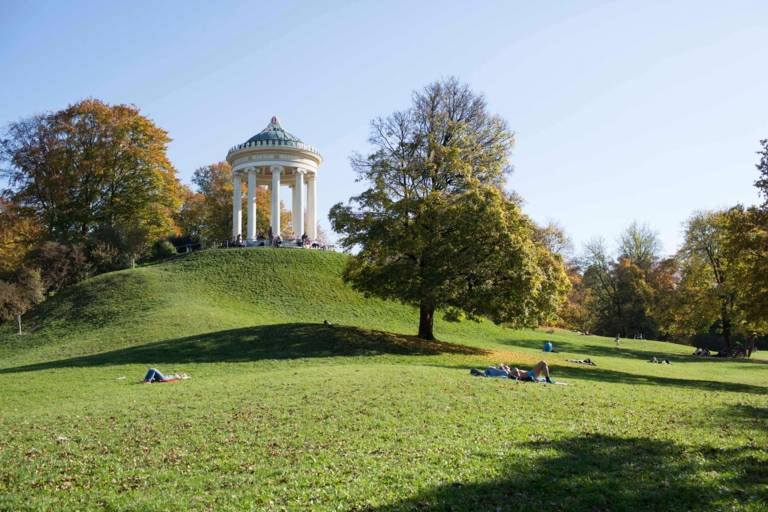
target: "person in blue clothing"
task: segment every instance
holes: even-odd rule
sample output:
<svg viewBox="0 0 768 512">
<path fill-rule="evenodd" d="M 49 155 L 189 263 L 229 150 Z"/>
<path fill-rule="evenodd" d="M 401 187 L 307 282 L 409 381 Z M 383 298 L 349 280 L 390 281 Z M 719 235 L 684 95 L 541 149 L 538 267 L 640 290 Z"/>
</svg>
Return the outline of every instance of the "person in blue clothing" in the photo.
<svg viewBox="0 0 768 512">
<path fill-rule="evenodd" d="M 524 370 L 516 368 L 512 368 L 509 374 L 509 378 L 526 381 L 532 381 L 536 382 L 543 375 L 547 383 L 552 383 L 549 368 L 546 362 L 542 360 L 537 363 L 531 370 Z"/>
<path fill-rule="evenodd" d="M 535 365 L 531 370 L 524 370 L 502 364 L 497 367 L 489 367 L 482 371 L 473 368 L 469 371 L 474 376 L 497 377 L 502 377 L 519 380 L 536 382 L 542 375 L 547 383 L 552 383 L 550 376 L 549 368 L 546 362 L 542 360 Z"/>
<path fill-rule="evenodd" d="M 492 366 L 487 368 L 484 372 L 486 377 L 503 377 L 508 378 L 510 371 L 511 371 L 509 367 L 503 364 L 501 364 L 497 367 Z"/>
<path fill-rule="evenodd" d="M 501 364 L 498 366 L 492 366 L 488 367 L 484 370 L 479 370 L 473 367 L 470 371 L 471 374 L 475 376 L 490 377 L 499 377 L 508 378 L 509 376 L 510 368 L 505 365 Z"/>
<path fill-rule="evenodd" d="M 165 375 L 158 370 L 154 368 L 150 368 L 145 376 L 143 380 L 144 383 L 163 382 L 169 382 L 188 379 L 189 377 L 186 373 L 176 373 L 168 375 Z"/>
</svg>

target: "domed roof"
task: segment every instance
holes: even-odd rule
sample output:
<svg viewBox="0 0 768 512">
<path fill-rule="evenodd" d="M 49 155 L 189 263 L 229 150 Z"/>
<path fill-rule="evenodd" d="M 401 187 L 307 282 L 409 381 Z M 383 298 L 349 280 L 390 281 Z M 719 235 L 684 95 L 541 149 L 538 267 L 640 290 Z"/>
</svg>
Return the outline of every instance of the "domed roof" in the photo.
<svg viewBox="0 0 768 512">
<path fill-rule="evenodd" d="M 321 158 L 319 151 L 315 148 L 303 142 L 298 138 L 284 130 L 280 124 L 276 116 L 273 116 L 270 122 L 266 128 L 246 141 L 231 148 L 228 152 L 228 156 L 241 150 L 248 151 L 270 150 L 277 147 L 282 148 L 289 148 L 314 153 L 317 157 Z"/>
<path fill-rule="evenodd" d="M 263 130 L 246 141 L 246 143 L 250 143 L 260 141 L 277 141 L 299 143 L 303 142 L 298 138 L 284 130 L 280 124 L 276 116 L 273 116 L 268 126 Z"/>
</svg>

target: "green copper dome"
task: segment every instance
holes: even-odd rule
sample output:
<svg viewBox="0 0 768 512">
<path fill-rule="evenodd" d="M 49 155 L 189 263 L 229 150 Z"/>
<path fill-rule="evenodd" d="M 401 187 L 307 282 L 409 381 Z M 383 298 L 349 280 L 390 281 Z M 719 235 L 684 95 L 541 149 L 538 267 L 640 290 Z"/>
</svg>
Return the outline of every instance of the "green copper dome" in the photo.
<svg viewBox="0 0 768 512">
<path fill-rule="evenodd" d="M 258 150 L 262 148 L 266 150 L 278 147 L 283 147 L 292 148 L 297 150 L 310 152 L 320 157 L 320 154 L 317 149 L 304 143 L 297 137 L 285 131 L 281 126 L 277 118 L 273 116 L 269 124 L 266 128 L 243 143 L 230 148 L 228 155 L 234 152 L 238 152 L 242 150 L 251 150 L 251 148 Z"/>
<path fill-rule="evenodd" d="M 273 116 L 268 126 L 263 130 L 246 141 L 246 143 L 258 142 L 259 141 L 282 142 L 303 143 L 300 139 L 289 133 L 282 128 L 276 116 Z"/>
</svg>

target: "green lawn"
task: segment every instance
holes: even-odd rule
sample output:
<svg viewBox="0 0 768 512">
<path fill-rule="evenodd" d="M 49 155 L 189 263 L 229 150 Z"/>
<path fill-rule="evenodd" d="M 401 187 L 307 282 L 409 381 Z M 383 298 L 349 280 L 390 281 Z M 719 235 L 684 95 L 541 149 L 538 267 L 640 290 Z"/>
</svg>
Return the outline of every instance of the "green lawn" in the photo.
<svg viewBox="0 0 768 512">
<path fill-rule="evenodd" d="M 626 340 L 618 350 L 611 339 L 560 332 L 506 330 L 486 322 L 436 323 L 439 343 L 422 343 L 402 333 L 414 333 L 418 315 L 409 307 L 362 297 L 341 283 L 342 255 L 298 250 L 230 250 L 197 253 L 161 264 L 99 276 L 59 294 L 25 317 L 26 334 L 16 337 L 8 326 L 0 330 L 0 510 L 118 509 L 123 510 L 569 510 L 768 510 L 768 361 L 696 360 L 688 347 L 658 342 Z M 562 386 L 469 377 L 468 368 L 504 361 L 526 366 L 544 357 L 540 346 L 549 338 L 561 352 L 545 355 Z M 148 367 L 191 373 L 193 379 L 175 384 L 136 384 Z M 599 364 L 594 368 L 567 363 L 565 359 L 590 357 Z M 650 356 L 670 358 L 671 366 L 648 363 Z"/>
</svg>

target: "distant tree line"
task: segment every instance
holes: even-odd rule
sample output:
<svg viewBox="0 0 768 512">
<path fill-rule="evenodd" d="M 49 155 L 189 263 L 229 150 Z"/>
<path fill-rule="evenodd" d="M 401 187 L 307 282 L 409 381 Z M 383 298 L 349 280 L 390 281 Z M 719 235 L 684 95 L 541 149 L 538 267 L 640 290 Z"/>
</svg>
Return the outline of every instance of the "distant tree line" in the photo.
<svg viewBox="0 0 768 512">
<path fill-rule="evenodd" d="M 559 313 L 561 325 L 584 332 L 613 336 L 656 338 L 686 341 L 699 346 L 733 353 L 751 336 L 764 336 L 768 330 L 768 140 L 762 140 L 756 185 L 765 201 L 762 205 L 747 207 L 740 205 L 721 210 L 696 212 L 686 221 L 684 243 L 674 256 L 661 258 L 658 235 L 648 227 L 632 223 L 620 237 L 617 254 L 610 255 L 601 239 L 586 244 L 581 255 L 568 257 L 568 275 L 573 287 Z M 559 238 L 567 239 L 561 229 Z"/>
</svg>

